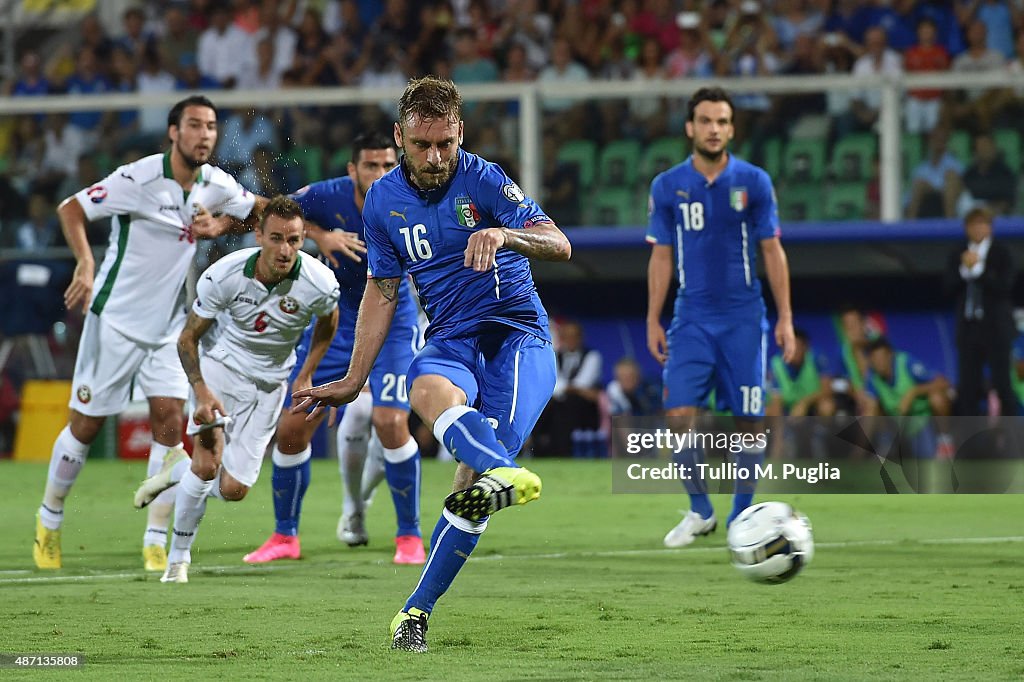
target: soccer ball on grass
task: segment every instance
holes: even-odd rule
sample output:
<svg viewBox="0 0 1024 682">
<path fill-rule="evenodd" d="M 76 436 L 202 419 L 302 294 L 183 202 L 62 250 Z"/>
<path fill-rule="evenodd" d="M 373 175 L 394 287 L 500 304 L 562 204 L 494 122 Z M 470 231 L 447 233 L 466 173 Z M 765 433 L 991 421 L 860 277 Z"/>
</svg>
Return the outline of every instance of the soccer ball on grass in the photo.
<svg viewBox="0 0 1024 682">
<path fill-rule="evenodd" d="M 779 502 L 763 502 L 748 507 L 729 525 L 727 539 L 733 566 L 752 581 L 773 584 L 782 583 L 794 578 L 813 557 L 814 546 L 811 526 L 807 518 L 787 503 Z"/>
</svg>

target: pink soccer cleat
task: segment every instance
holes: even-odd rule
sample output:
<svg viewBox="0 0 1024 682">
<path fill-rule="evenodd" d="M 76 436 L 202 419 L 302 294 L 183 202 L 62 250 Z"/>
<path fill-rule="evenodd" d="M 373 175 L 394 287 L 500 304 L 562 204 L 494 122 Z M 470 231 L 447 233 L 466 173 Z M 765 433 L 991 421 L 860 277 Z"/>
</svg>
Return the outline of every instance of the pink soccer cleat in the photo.
<svg viewBox="0 0 1024 682">
<path fill-rule="evenodd" d="M 284 535 L 275 532 L 261 547 L 243 557 L 243 561 L 250 564 L 265 563 L 281 559 L 299 559 L 301 555 L 299 537 Z"/>
<path fill-rule="evenodd" d="M 425 551 L 421 537 L 410 535 L 396 537 L 396 550 L 393 561 L 395 564 L 416 565 L 422 565 L 425 561 Z"/>
</svg>

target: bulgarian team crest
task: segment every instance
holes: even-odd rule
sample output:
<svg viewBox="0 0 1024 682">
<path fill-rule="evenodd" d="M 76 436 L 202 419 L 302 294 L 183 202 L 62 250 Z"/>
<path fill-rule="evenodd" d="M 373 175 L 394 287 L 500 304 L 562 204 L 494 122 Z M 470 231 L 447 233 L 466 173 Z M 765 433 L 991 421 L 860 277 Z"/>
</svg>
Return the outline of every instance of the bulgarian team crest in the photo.
<svg viewBox="0 0 1024 682">
<path fill-rule="evenodd" d="M 282 312 L 289 314 L 293 314 L 299 310 L 299 304 L 297 300 L 290 296 L 284 296 L 280 301 L 279 306 Z"/>
<path fill-rule="evenodd" d="M 91 400 L 92 395 L 91 390 L 89 386 L 84 384 L 79 386 L 76 392 L 77 397 L 79 401 L 83 404 L 88 404 Z"/>
<path fill-rule="evenodd" d="M 730 206 L 737 212 L 745 210 L 748 204 L 748 195 L 746 187 L 735 187 L 730 189 Z"/>
<path fill-rule="evenodd" d="M 471 201 L 469 197 L 461 196 L 456 198 L 455 203 L 457 217 L 459 224 L 465 227 L 472 228 L 476 227 L 480 221 L 481 217 L 476 207 Z"/>
</svg>

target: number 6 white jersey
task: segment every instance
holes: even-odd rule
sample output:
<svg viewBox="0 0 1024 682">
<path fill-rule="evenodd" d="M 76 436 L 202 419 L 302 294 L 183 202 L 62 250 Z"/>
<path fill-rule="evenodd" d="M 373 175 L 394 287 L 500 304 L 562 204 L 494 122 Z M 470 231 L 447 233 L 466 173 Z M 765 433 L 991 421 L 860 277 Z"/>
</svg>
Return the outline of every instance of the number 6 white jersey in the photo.
<svg viewBox="0 0 1024 682">
<path fill-rule="evenodd" d="M 122 334 L 138 342 L 160 344 L 175 340 L 183 325 L 185 316 L 184 281 L 196 250 L 191 226 L 200 205 L 212 213 L 224 213 L 244 220 L 252 210 L 254 199 L 234 178 L 219 168 L 204 164 L 191 191 L 187 192 L 173 179 L 169 153 L 152 155 L 120 167 L 99 183 L 78 192 L 75 196 L 89 221 L 105 217 L 112 217 L 110 242 L 95 281 L 90 310 Z"/>
<path fill-rule="evenodd" d="M 219 335 L 213 347 L 204 353 L 242 375 L 258 383 L 270 385 L 286 380 L 295 361 L 295 347 L 307 325 L 314 316 L 327 316 L 335 309 L 340 292 L 338 283 L 332 270 L 315 259 L 300 254 L 291 272 L 281 282 L 269 288 L 254 277 L 260 248 L 247 248 L 231 253 L 210 266 L 199 278 L 193 312 L 204 319 L 217 318 Z"/>
</svg>

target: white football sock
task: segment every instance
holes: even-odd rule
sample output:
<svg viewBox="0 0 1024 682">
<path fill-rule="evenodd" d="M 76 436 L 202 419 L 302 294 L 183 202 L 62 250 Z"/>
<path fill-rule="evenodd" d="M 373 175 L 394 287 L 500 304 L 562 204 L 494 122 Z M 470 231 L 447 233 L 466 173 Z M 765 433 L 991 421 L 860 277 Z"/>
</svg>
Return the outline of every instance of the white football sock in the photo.
<svg viewBox="0 0 1024 682">
<path fill-rule="evenodd" d="M 176 490 L 172 487 L 159 494 L 147 507 L 147 523 L 144 537 L 143 546 L 157 545 L 166 546 L 167 534 L 176 494 Z M 163 463 L 164 457 L 170 449 L 183 448 L 183 442 L 173 446 L 167 446 L 154 441 L 151 445 L 147 470 L 147 478 L 158 473 Z"/>
<path fill-rule="evenodd" d="M 362 486 L 364 507 L 371 503 L 376 490 L 385 477 L 385 465 L 387 449 L 384 448 L 377 435 L 375 429 L 371 428 L 371 432 L 366 461 L 363 470 Z"/>
<path fill-rule="evenodd" d="M 364 463 L 367 456 L 367 441 L 372 412 L 372 395 L 368 392 L 362 392 L 351 404 L 347 406 L 337 430 L 337 448 L 339 460 L 339 467 L 343 484 L 343 514 L 349 516 L 358 511 L 362 511 Z"/>
<path fill-rule="evenodd" d="M 218 479 L 203 481 L 189 469 L 182 477 L 176 488 L 176 494 L 174 516 L 174 530 L 171 542 L 171 548 L 168 559 L 169 563 L 191 562 L 190 551 L 200 522 L 205 512 L 207 497 Z"/>
<path fill-rule="evenodd" d="M 52 530 L 60 529 L 63 519 L 64 501 L 84 465 L 90 445 L 78 441 L 71 433 L 70 425 L 66 425 L 54 442 L 43 500 L 39 510 L 40 518 L 44 526 Z"/>
</svg>

